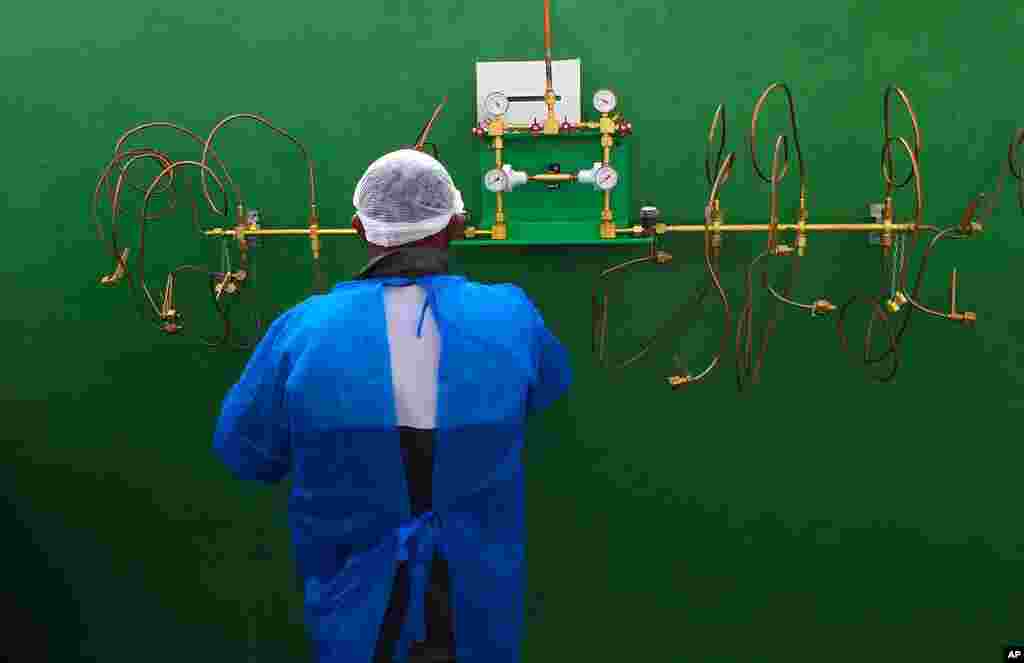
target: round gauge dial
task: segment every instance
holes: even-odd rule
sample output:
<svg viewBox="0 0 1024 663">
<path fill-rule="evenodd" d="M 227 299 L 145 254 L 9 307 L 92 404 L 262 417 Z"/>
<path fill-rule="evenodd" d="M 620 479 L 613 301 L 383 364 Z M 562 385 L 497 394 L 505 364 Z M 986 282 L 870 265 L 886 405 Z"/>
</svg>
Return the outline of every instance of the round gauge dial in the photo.
<svg viewBox="0 0 1024 663">
<path fill-rule="evenodd" d="M 508 191 L 509 178 L 507 173 L 501 169 L 493 169 L 484 176 L 484 183 L 486 188 L 493 193 Z"/>
<path fill-rule="evenodd" d="M 509 105 L 509 100 L 502 92 L 491 92 L 485 99 L 484 104 L 484 108 L 487 113 L 493 116 L 498 116 L 503 115 L 508 111 Z"/>
<path fill-rule="evenodd" d="M 618 182 L 619 177 L 617 172 L 609 166 L 606 165 L 599 168 L 595 174 L 595 185 L 602 191 L 609 191 L 615 188 Z"/>
<path fill-rule="evenodd" d="M 593 102 L 595 109 L 599 112 L 604 114 L 613 112 L 617 106 L 617 98 L 614 92 L 607 89 L 603 89 L 596 92 L 593 98 Z"/>
</svg>

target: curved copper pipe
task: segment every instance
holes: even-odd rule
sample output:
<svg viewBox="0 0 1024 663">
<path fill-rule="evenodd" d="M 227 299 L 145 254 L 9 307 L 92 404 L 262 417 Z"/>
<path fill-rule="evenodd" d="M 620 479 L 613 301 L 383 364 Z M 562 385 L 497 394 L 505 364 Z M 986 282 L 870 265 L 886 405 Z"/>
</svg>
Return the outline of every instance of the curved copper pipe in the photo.
<svg viewBox="0 0 1024 663">
<path fill-rule="evenodd" d="M 788 144 L 785 135 L 778 135 L 773 154 L 770 188 L 769 205 L 768 251 L 774 253 L 777 246 L 777 227 L 779 222 L 778 199 L 778 185 L 784 174 L 779 172 L 779 158 L 781 153 L 786 164 L 788 164 Z"/>
<path fill-rule="evenodd" d="M 303 144 L 286 131 L 275 126 L 268 120 L 258 115 L 246 113 L 240 113 L 231 115 L 223 119 L 214 126 L 204 142 L 201 163 L 203 170 L 201 177 L 205 192 L 206 182 L 205 177 L 207 172 L 213 173 L 207 166 L 208 154 L 211 150 L 213 139 L 218 131 L 232 121 L 239 119 L 249 119 L 257 122 L 267 127 L 292 142 L 301 152 L 307 163 L 309 178 L 310 209 L 316 209 L 316 195 L 315 168 L 308 151 Z M 244 207 L 244 201 L 239 194 L 237 201 L 239 205 Z"/>
<path fill-rule="evenodd" d="M 140 218 L 144 220 L 140 221 L 140 239 L 138 253 L 138 267 L 139 279 L 141 287 L 159 315 L 160 307 L 156 306 L 153 298 L 145 282 L 144 262 L 146 218 L 151 197 L 162 179 L 178 168 L 185 166 L 193 166 L 201 168 L 204 172 L 209 173 L 221 191 L 226 210 L 228 196 L 227 191 L 219 177 L 207 166 L 199 162 L 187 160 L 182 160 L 173 163 L 163 169 L 159 175 L 152 181 L 144 197 Z"/>
<path fill-rule="evenodd" d="M 726 116 L 724 105 L 719 104 L 715 112 L 709 130 L 705 158 L 705 172 L 707 183 L 710 188 L 713 184 L 715 174 L 720 169 L 722 156 L 725 150 L 727 129 Z M 721 122 L 721 134 L 719 142 L 718 151 L 712 166 L 711 156 L 712 148 L 719 121 Z"/>
<path fill-rule="evenodd" d="M 414 148 L 418 151 L 422 151 L 433 125 L 447 101 L 448 99 L 446 95 L 440 104 L 435 109 L 431 117 L 421 131 L 418 137 Z"/>
<path fill-rule="evenodd" d="M 748 266 L 746 281 L 746 297 L 742 311 L 737 318 L 736 327 L 736 346 L 737 384 L 738 390 L 742 392 L 745 385 L 744 378 L 750 378 L 752 367 L 752 350 L 753 322 L 752 318 L 753 298 L 753 272 L 758 262 L 771 253 L 767 249 L 754 258 Z"/>
<path fill-rule="evenodd" d="M 919 157 L 922 147 L 921 133 L 916 114 L 906 93 L 900 88 L 890 84 L 886 89 L 883 98 L 883 113 L 884 139 L 886 146 L 891 141 L 890 100 L 891 93 L 895 92 L 905 107 L 911 119 L 914 135 L 913 159 Z M 882 168 L 884 177 L 888 186 L 894 186 L 894 181 L 892 177 L 893 167 L 891 151 L 887 160 L 883 158 Z M 899 189 L 906 185 L 914 175 L 912 171 L 904 181 L 894 188 Z"/>
<path fill-rule="evenodd" d="M 704 236 L 705 252 L 705 265 L 708 271 L 712 284 L 718 292 L 723 305 L 724 325 L 719 350 L 707 366 L 695 376 L 672 376 L 668 380 L 673 389 L 686 385 L 694 384 L 705 380 L 718 365 L 726 350 L 731 323 L 731 311 L 727 294 L 721 284 L 717 269 L 718 255 L 713 255 L 712 246 L 711 225 L 708 221 L 711 213 L 719 199 L 719 191 L 730 176 L 736 153 L 730 152 L 722 163 L 711 187 L 705 211 L 706 219 Z"/>
<path fill-rule="evenodd" d="M 1017 162 L 1016 154 L 1021 144 L 1024 143 L 1024 129 L 1018 129 L 1013 140 L 1010 144 L 1008 159 L 1008 163 L 1012 175 L 1018 182 L 1018 201 L 1022 212 L 1024 212 L 1024 170 L 1018 167 Z"/>
<path fill-rule="evenodd" d="M 796 120 L 795 105 L 792 94 L 788 86 L 783 83 L 772 83 L 762 94 L 756 103 L 752 116 L 751 129 L 749 139 L 752 162 L 756 173 L 765 183 L 772 183 L 759 167 L 756 154 L 756 132 L 759 115 L 768 96 L 776 89 L 782 89 L 785 93 L 788 103 L 788 107 L 795 150 L 798 161 L 798 167 L 800 175 L 800 189 L 801 199 L 806 198 L 807 188 L 806 171 L 799 139 L 798 129 Z M 788 156 L 778 176 L 778 182 L 788 173 Z"/>
<path fill-rule="evenodd" d="M 900 345 L 897 335 L 893 333 L 889 318 L 878 299 L 867 295 L 854 295 L 844 304 L 840 307 L 837 317 L 837 332 L 840 338 L 841 347 L 844 352 L 848 354 L 848 341 L 844 329 L 845 318 L 851 306 L 859 300 L 866 299 L 872 308 L 872 315 L 865 338 L 865 354 L 863 360 L 864 365 L 868 366 L 891 356 L 894 360 L 890 372 L 881 377 L 874 377 L 878 382 L 888 382 L 892 380 L 898 370 L 900 363 L 899 349 Z M 870 352 L 871 330 L 875 320 L 880 320 L 884 323 L 889 334 L 890 345 L 888 350 L 875 361 L 870 360 Z"/>
<path fill-rule="evenodd" d="M 119 174 L 111 196 L 111 249 L 115 259 L 122 268 L 132 290 L 134 296 L 136 292 L 136 285 L 132 278 L 132 271 L 128 266 L 117 243 L 117 217 L 120 211 L 120 197 L 125 177 L 135 162 L 144 159 L 152 159 L 162 163 L 166 160 L 163 155 L 154 151 L 142 151 L 127 160 Z M 143 282 L 142 291 L 146 296 L 153 310 L 159 314 L 160 307 L 156 303 L 148 289 Z M 147 218 L 148 205 L 141 217 L 143 229 Z M 102 178 L 94 195 L 94 205 L 96 204 L 99 190 L 102 185 Z M 144 248 L 140 245 L 140 252 L 139 256 L 140 264 L 143 257 Z M 117 156 L 111 164 L 116 163 Z M 101 226 L 97 225 L 98 231 Z"/>
<path fill-rule="evenodd" d="M 893 182 L 886 173 L 886 160 L 892 161 L 892 144 L 897 141 L 903 146 L 911 161 L 912 171 L 908 179 L 914 179 L 915 202 L 914 221 L 915 225 L 920 225 L 922 220 L 924 205 L 923 186 L 919 159 L 905 138 L 900 136 L 887 138 L 883 146 L 882 155 L 883 175 L 886 181 L 885 196 L 890 197 L 893 192 Z"/>
<path fill-rule="evenodd" d="M 152 128 L 170 128 L 191 138 L 201 146 L 205 143 L 199 135 L 184 127 L 170 122 L 157 121 L 142 124 L 131 129 L 121 135 L 115 145 L 115 155 L 119 152 L 122 145 L 133 135 Z M 236 200 L 242 200 L 240 189 L 232 178 L 226 166 L 215 152 L 211 150 L 211 155 L 222 171 L 226 181 L 235 191 Z M 215 215 L 228 216 L 228 209 L 218 210 L 210 195 L 204 178 L 202 182 L 202 190 L 206 201 Z"/>
</svg>

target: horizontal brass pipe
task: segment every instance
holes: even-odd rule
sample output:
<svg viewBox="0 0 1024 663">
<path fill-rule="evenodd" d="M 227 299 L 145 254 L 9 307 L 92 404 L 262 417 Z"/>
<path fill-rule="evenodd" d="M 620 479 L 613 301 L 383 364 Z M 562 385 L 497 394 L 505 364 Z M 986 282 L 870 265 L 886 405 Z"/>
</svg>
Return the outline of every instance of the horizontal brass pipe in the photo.
<svg viewBox="0 0 1024 663">
<path fill-rule="evenodd" d="M 577 178 L 576 174 L 566 173 L 555 174 L 553 173 L 548 173 L 544 174 L 532 175 L 527 178 L 531 181 L 544 182 L 568 182 L 576 180 Z"/>
<path fill-rule="evenodd" d="M 271 229 L 243 230 L 244 236 L 298 236 L 311 234 L 311 229 L 307 228 L 300 228 L 298 229 Z M 315 232 L 319 235 L 356 235 L 357 231 L 354 229 L 338 228 L 318 228 Z M 208 236 L 236 236 L 239 231 L 232 229 L 214 228 L 203 233 Z"/>
<path fill-rule="evenodd" d="M 915 224 L 905 223 L 895 223 L 887 226 L 881 223 L 861 223 L 839 224 L 824 223 L 818 224 L 808 223 L 803 226 L 803 231 L 808 232 L 880 232 L 884 231 L 899 232 L 912 232 L 915 228 Z M 722 224 L 716 229 L 721 232 L 767 232 L 770 227 L 770 224 Z M 665 232 L 705 232 L 706 228 L 703 224 L 665 225 Z M 775 228 L 779 231 L 795 231 L 801 228 L 796 224 L 778 224 Z M 632 229 L 619 229 L 623 231 L 633 232 Z"/>
</svg>

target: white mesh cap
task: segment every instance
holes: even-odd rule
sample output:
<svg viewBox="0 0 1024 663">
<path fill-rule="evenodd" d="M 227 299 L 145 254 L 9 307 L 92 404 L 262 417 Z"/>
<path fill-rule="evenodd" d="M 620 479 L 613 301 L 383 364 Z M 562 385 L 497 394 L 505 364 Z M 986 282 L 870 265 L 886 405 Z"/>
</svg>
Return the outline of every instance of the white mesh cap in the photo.
<svg viewBox="0 0 1024 663">
<path fill-rule="evenodd" d="M 365 230 L 367 241 L 376 245 L 390 247 L 406 244 L 430 237 L 447 227 L 452 216 L 464 212 L 462 197 L 444 166 L 434 158 L 417 150 L 403 149 L 385 155 L 370 165 L 356 187 L 353 202 Z"/>
</svg>

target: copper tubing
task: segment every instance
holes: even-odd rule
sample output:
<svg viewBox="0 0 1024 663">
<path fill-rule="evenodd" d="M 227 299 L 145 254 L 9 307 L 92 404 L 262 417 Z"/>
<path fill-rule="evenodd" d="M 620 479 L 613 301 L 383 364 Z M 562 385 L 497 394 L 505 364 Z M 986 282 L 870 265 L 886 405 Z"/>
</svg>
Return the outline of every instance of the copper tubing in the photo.
<svg viewBox="0 0 1024 663">
<path fill-rule="evenodd" d="M 218 131 L 232 121 L 239 119 L 250 119 L 262 124 L 292 142 L 301 152 L 307 164 L 309 179 L 310 210 L 316 209 L 316 194 L 315 167 L 305 146 L 286 131 L 275 126 L 268 120 L 258 115 L 246 113 L 240 113 L 231 115 L 223 119 L 214 126 L 204 142 L 201 163 L 203 170 L 201 176 L 205 193 L 206 189 L 206 174 L 211 171 L 207 166 L 208 155 L 211 151 L 213 140 Z M 237 204 L 244 205 L 243 200 L 239 194 Z"/>
<path fill-rule="evenodd" d="M 686 385 L 694 384 L 705 380 L 718 365 L 726 349 L 731 323 L 731 311 L 727 294 L 721 284 L 717 269 L 718 259 L 717 252 L 712 245 L 712 226 L 707 220 L 710 216 L 712 210 L 717 207 L 720 189 L 728 179 L 735 159 L 735 153 L 731 152 L 721 165 L 712 184 L 705 210 L 706 220 L 704 229 L 705 263 L 712 284 L 718 293 L 723 305 L 724 323 L 719 350 L 706 367 L 696 375 L 673 376 L 668 379 L 669 383 L 674 389 Z"/>
<path fill-rule="evenodd" d="M 224 331 L 222 336 L 218 340 L 213 340 L 203 337 L 199 337 L 200 341 L 205 345 L 215 348 L 225 345 L 230 339 L 232 330 L 229 318 L 223 307 L 222 307 L 214 289 L 213 280 L 214 273 L 207 269 L 201 267 L 190 265 L 182 265 L 172 271 L 169 275 L 169 280 L 174 283 L 181 272 L 193 272 L 203 274 L 207 276 L 207 281 L 210 286 L 211 298 L 212 302 L 217 313 L 224 325 Z"/>
<path fill-rule="evenodd" d="M 544 36 L 546 85 L 545 90 L 548 94 L 553 91 L 552 58 L 552 36 L 550 12 L 550 0 L 544 0 Z"/>
<path fill-rule="evenodd" d="M 837 319 L 837 330 L 840 340 L 842 350 L 848 353 L 848 342 L 844 330 L 844 324 L 847 313 L 852 305 L 861 300 L 867 300 L 872 310 L 872 317 L 868 325 L 868 331 L 865 337 L 865 343 L 863 363 L 866 367 L 892 357 L 892 365 L 889 372 L 874 378 L 879 382 L 889 382 L 894 378 L 900 365 L 900 357 L 899 352 L 900 346 L 899 337 L 902 332 L 893 332 L 889 317 L 882 306 L 878 298 L 862 295 L 855 295 L 839 308 Z M 889 340 L 889 349 L 874 359 L 870 357 L 871 331 L 875 320 L 879 320 L 885 325 Z"/>
<path fill-rule="evenodd" d="M 678 318 L 692 307 L 701 305 L 711 286 L 705 286 L 697 296 L 678 308 L 668 320 L 632 355 L 623 360 L 613 362 L 607 361 L 607 338 L 609 311 L 608 295 L 603 290 L 603 285 L 612 274 L 621 273 L 630 268 L 648 263 L 661 264 L 666 261 L 663 253 L 657 249 L 656 242 L 652 242 L 647 256 L 629 260 L 606 269 L 598 276 L 592 296 L 593 314 L 593 349 L 601 366 L 608 366 L 609 362 L 615 370 L 622 370 L 647 355 L 654 345 L 664 339 L 667 332 L 674 327 Z"/>
<path fill-rule="evenodd" d="M 821 223 L 815 224 L 807 223 L 804 228 L 809 232 L 878 232 L 880 225 L 876 223 L 855 223 L 843 224 Z M 735 232 L 766 232 L 771 228 L 771 224 L 730 224 L 722 224 L 719 230 L 724 233 Z M 665 233 L 696 233 L 705 231 L 705 226 L 698 224 L 670 224 L 665 226 Z M 916 226 L 911 223 L 894 223 L 891 227 L 893 232 L 906 233 L 912 232 Z M 777 231 L 796 230 L 800 227 L 796 224 L 785 224 L 781 223 L 776 226 Z"/>
<path fill-rule="evenodd" d="M 435 109 L 431 117 L 421 131 L 418 137 L 414 148 L 418 151 L 422 151 L 433 125 L 447 101 L 448 99 L 446 95 L 440 104 Z"/>
<path fill-rule="evenodd" d="M 1022 212 L 1024 212 L 1024 170 L 1018 167 L 1016 155 L 1021 144 L 1024 143 L 1024 129 L 1018 129 L 1009 148 L 1008 163 L 1012 176 L 1018 180 L 1018 201 Z"/>
<path fill-rule="evenodd" d="M 168 122 L 157 122 L 147 123 L 134 127 L 121 135 L 115 145 L 115 155 L 119 153 L 122 145 L 132 136 L 146 130 L 154 128 L 171 128 L 191 138 L 203 147 L 204 143 L 202 138 L 187 128 Z M 211 150 L 211 156 L 220 168 L 228 185 L 234 189 L 236 202 L 242 199 L 240 190 L 231 177 L 226 166 L 215 152 Z M 217 208 L 210 195 L 204 178 L 202 182 L 202 188 L 205 199 L 213 212 L 221 216 L 227 216 L 228 212 L 227 206 L 222 210 Z"/>
<path fill-rule="evenodd" d="M 175 162 L 164 168 L 161 172 L 151 183 L 145 194 L 140 218 L 145 219 L 147 214 L 150 200 L 154 192 L 159 185 L 161 180 L 175 170 L 183 166 L 195 166 L 210 174 L 216 184 L 223 194 L 225 206 L 227 205 L 227 192 L 219 177 L 207 166 L 199 162 L 185 160 Z M 137 266 L 139 282 L 143 291 L 159 315 L 160 307 L 156 306 L 155 302 L 145 282 L 144 256 L 145 252 L 145 235 L 146 223 L 143 219 L 140 223 L 140 235 Z"/>
<path fill-rule="evenodd" d="M 714 114 L 709 130 L 705 156 L 705 170 L 706 180 L 709 187 L 713 185 L 715 174 L 720 169 L 722 157 L 725 149 L 727 132 L 726 115 L 723 104 L 719 104 Z M 711 158 L 712 147 L 714 143 L 714 138 L 719 122 L 721 122 L 721 134 L 717 154 L 713 162 Z"/>
<path fill-rule="evenodd" d="M 314 231 L 308 228 L 278 229 L 239 230 L 235 229 L 215 228 L 203 232 L 208 236 L 226 236 L 235 237 L 240 234 L 244 236 L 309 236 Z M 356 235 L 357 231 L 352 228 L 319 228 L 315 231 L 317 235 Z"/>
<path fill-rule="evenodd" d="M 773 83 L 762 94 L 756 103 L 752 116 L 750 138 L 749 138 L 752 163 L 757 174 L 763 181 L 770 184 L 772 180 L 767 177 L 759 167 L 756 154 L 756 132 L 759 115 L 768 96 L 776 89 L 782 89 L 786 95 L 794 144 L 800 176 L 800 191 L 801 201 L 806 198 L 807 189 L 806 172 L 803 159 L 802 150 L 800 146 L 795 110 L 795 106 L 792 95 L 787 85 L 783 83 Z M 788 171 L 789 162 L 787 157 L 778 176 L 779 183 L 784 178 Z"/>
<path fill-rule="evenodd" d="M 752 318 L 753 298 L 753 272 L 757 264 L 765 257 L 771 255 L 770 250 L 765 250 L 756 256 L 748 266 L 746 277 L 746 292 L 745 303 L 736 323 L 736 334 L 735 346 L 737 374 L 737 387 L 740 392 L 744 391 L 745 380 L 750 378 L 752 371 L 752 363 L 751 358 L 752 354 L 753 322 Z"/>
<path fill-rule="evenodd" d="M 774 255 L 777 245 L 777 229 L 779 220 L 778 199 L 778 185 L 781 180 L 779 168 L 780 162 L 780 154 L 784 156 L 784 160 L 788 164 L 788 144 L 785 136 L 780 134 L 777 138 L 773 154 L 771 183 L 770 185 L 769 210 L 768 251 Z"/>
<path fill-rule="evenodd" d="M 890 197 L 894 191 L 893 181 L 886 173 L 886 161 L 892 159 L 892 144 L 897 141 L 903 146 L 911 161 L 912 170 L 909 176 L 914 182 L 915 199 L 914 224 L 919 225 L 922 219 L 924 206 L 924 201 L 922 179 L 920 169 L 920 163 L 916 153 L 911 147 L 907 140 L 900 136 L 887 138 L 883 146 L 882 155 L 883 175 L 886 181 L 885 192 L 885 197 Z"/>
<path fill-rule="evenodd" d="M 892 140 L 889 102 L 891 94 L 895 92 L 906 109 L 911 121 L 914 135 L 914 146 L 912 150 L 912 159 L 918 160 L 922 149 L 921 133 L 917 117 L 906 93 L 900 88 L 890 84 L 886 89 L 883 98 L 883 114 L 884 144 L 888 145 Z M 882 165 L 883 175 L 887 184 L 887 191 L 891 191 L 892 186 L 899 189 L 906 185 L 915 176 L 913 171 L 897 186 L 892 178 L 893 169 L 892 154 L 883 152 L 883 161 Z"/>
<path fill-rule="evenodd" d="M 132 272 L 123 259 L 123 254 L 119 249 L 117 242 L 117 216 L 120 210 L 120 196 L 123 185 L 124 179 L 134 163 L 144 159 L 152 159 L 164 163 L 166 157 L 154 151 L 140 151 L 136 155 L 128 159 L 122 168 L 111 195 L 112 214 L 111 221 L 111 250 L 118 264 L 123 269 L 134 297 L 136 292 L 136 284 L 132 277 Z M 143 229 L 143 241 L 139 248 L 139 264 L 141 269 L 144 252 L 144 232 L 145 224 L 149 217 L 148 206 L 141 215 L 140 225 Z M 140 281 L 141 289 L 146 296 L 154 312 L 158 315 L 160 310 L 144 282 Z M 94 195 L 94 212 L 99 189 L 102 185 L 102 177 L 97 186 L 97 191 Z M 155 188 L 152 184 L 147 192 L 148 196 L 155 192 Z M 96 228 L 100 228 L 99 223 Z"/>
</svg>

